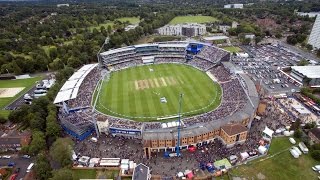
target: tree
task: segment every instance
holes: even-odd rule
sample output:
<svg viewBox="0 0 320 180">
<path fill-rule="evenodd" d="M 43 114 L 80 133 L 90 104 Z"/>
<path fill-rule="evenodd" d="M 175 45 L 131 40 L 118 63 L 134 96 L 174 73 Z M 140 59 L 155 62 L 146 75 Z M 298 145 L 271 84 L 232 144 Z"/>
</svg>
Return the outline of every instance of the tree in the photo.
<svg viewBox="0 0 320 180">
<path fill-rule="evenodd" d="M 47 123 L 46 121 L 46 136 L 54 141 L 55 140 L 60 136 L 61 129 L 59 124 L 57 123 L 56 116 L 55 116 L 51 114 L 50 113 L 46 119 Z"/>
<path fill-rule="evenodd" d="M 5 118 L 0 116 L 0 124 L 4 124 L 9 120 Z"/>
<path fill-rule="evenodd" d="M 57 58 L 58 54 L 57 47 L 53 46 L 51 47 L 50 47 L 48 51 L 49 51 L 49 56 L 52 60 L 53 59 Z"/>
<path fill-rule="evenodd" d="M 293 123 L 292 124 L 290 128 L 290 130 L 294 130 L 295 131 L 300 128 L 301 122 L 301 121 L 302 120 L 298 119 Z"/>
<path fill-rule="evenodd" d="M 307 44 L 306 47 L 308 50 L 312 50 L 313 48 L 313 46 L 309 44 Z"/>
<path fill-rule="evenodd" d="M 29 149 L 29 154 L 34 155 L 38 154 L 40 151 L 45 149 L 46 148 L 46 144 L 45 137 L 44 133 L 40 131 L 34 131 L 32 135 L 32 140 L 29 146 L 28 151 Z"/>
<path fill-rule="evenodd" d="M 112 29 L 111 25 L 108 25 L 107 30 L 108 34 L 111 34 L 112 33 Z"/>
<path fill-rule="evenodd" d="M 71 159 L 73 146 L 74 144 L 72 140 L 68 138 L 58 138 L 53 144 L 50 149 L 50 154 L 52 158 L 53 159 L 60 164 L 61 167 L 65 167 L 66 166 L 71 165 L 72 161 Z"/>
<path fill-rule="evenodd" d="M 56 170 L 52 172 L 53 176 L 53 177 L 48 180 L 51 180 L 73 180 L 73 174 L 71 170 L 66 168 L 61 168 L 63 169 Z"/>
<path fill-rule="evenodd" d="M 311 155 L 315 160 L 320 161 L 320 150 L 313 150 L 311 153 Z"/>
<path fill-rule="evenodd" d="M 309 64 L 309 62 L 305 59 L 300 60 L 297 64 L 299 66 L 305 66 Z"/>
<path fill-rule="evenodd" d="M 49 160 L 48 160 L 46 155 L 42 152 L 37 155 L 35 166 L 35 172 L 37 179 L 42 180 L 46 180 L 52 177 L 51 170 L 52 170 L 50 164 Z"/>
<path fill-rule="evenodd" d="M 298 129 L 294 132 L 294 137 L 297 138 L 301 138 L 302 134 L 302 132 L 300 128 Z"/>
</svg>

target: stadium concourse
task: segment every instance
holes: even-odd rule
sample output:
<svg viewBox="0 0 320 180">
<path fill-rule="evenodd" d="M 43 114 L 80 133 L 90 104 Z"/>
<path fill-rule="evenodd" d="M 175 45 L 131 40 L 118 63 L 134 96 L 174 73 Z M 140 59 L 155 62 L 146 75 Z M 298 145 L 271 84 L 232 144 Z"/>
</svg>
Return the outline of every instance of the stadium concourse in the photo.
<svg viewBox="0 0 320 180">
<path fill-rule="evenodd" d="M 86 65 L 77 71 L 66 83 L 61 89 L 54 102 L 57 106 L 61 107 L 59 113 L 59 117 L 61 124 L 65 131 L 75 139 L 82 141 L 93 133 L 106 133 L 110 137 L 124 139 L 134 139 L 140 142 L 140 147 L 144 150 L 143 157 L 149 159 L 159 152 L 166 151 L 170 151 L 174 152 L 177 141 L 177 125 L 176 121 L 163 123 L 161 122 L 139 122 L 112 116 L 98 112 L 95 108 L 95 102 L 93 95 L 96 89 L 99 88 L 102 80 L 111 73 L 128 67 L 141 66 L 146 64 L 177 63 L 188 65 L 196 68 L 206 73 L 221 85 L 223 92 L 221 103 L 216 109 L 196 116 L 183 118 L 181 131 L 180 148 L 187 148 L 190 146 L 200 146 L 218 141 L 225 145 L 223 147 L 232 147 L 245 142 L 259 103 L 259 97 L 254 84 L 247 75 L 237 73 L 233 66 L 229 63 L 230 55 L 227 51 L 210 45 L 198 42 L 164 42 L 158 43 L 137 45 L 111 50 L 99 54 L 99 65 L 96 64 Z"/>
</svg>

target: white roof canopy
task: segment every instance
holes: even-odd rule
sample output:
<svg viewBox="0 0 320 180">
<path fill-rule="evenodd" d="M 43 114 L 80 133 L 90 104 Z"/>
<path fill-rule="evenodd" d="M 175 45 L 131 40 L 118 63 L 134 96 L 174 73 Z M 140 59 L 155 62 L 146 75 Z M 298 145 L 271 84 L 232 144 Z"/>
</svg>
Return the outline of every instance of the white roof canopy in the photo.
<svg viewBox="0 0 320 180">
<path fill-rule="evenodd" d="M 76 98 L 79 90 L 79 88 L 81 85 L 86 76 L 91 72 L 91 70 L 95 68 L 98 64 L 87 64 L 89 65 L 85 65 L 73 74 L 65 83 L 60 90 L 57 95 L 54 101 L 55 104 L 58 103 Z"/>
<path fill-rule="evenodd" d="M 271 139 L 273 134 L 274 132 L 274 131 L 270 129 L 266 126 L 263 132 L 263 133 L 267 135 L 268 135 Z"/>
<path fill-rule="evenodd" d="M 312 79 L 316 78 L 320 78 L 320 65 L 316 66 L 292 66 L 291 68 L 296 71 L 300 73 L 309 78 L 313 78 Z"/>
</svg>

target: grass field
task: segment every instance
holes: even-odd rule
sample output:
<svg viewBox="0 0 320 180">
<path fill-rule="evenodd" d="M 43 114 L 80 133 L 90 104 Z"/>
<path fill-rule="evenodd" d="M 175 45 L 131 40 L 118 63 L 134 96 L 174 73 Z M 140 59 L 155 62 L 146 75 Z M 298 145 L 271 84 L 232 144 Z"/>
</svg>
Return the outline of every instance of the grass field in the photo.
<svg viewBox="0 0 320 180">
<path fill-rule="evenodd" d="M 242 49 L 238 47 L 232 46 L 226 46 L 228 47 L 224 47 L 222 48 L 232 53 L 236 53 L 242 51 Z"/>
<path fill-rule="evenodd" d="M 139 17 L 123 17 L 121 18 L 115 19 L 121 22 L 124 22 L 129 21 L 130 24 L 136 24 L 140 22 L 140 21 Z M 109 25 L 113 28 L 114 22 L 112 21 L 107 21 L 107 22 L 100 24 L 96 26 L 89 26 L 88 28 L 91 32 L 95 27 L 99 32 L 100 30 L 100 29 L 103 25 L 105 28 L 106 29 L 107 29 Z M 71 28 L 71 31 L 75 31 L 75 28 Z M 85 29 L 84 27 L 83 29 Z"/>
<path fill-rule="evenodd" d="M 207 23 L 214 22 L 218 21 L 218 19 L 210 16 L 179 16 L 175 17 L 175 18 L 171 20 L 169 24 L 174 24 L 191 23 Z"/>
<path fill-rule="evenodd" d="M 97 110 L 106 114 L 133 119 L 141 121 L 149 121 L 154 120 L 158 117 L 177 115 L 178 111 L 179 98 L 179 94 L 183 92 L 182 113 L 186 116 L 203 113 L 215 108 L 220 104 L 221 90 L 220 86 L 212 81 L 205 73 L 187 65 L 171 64 L 162 64 L 158 65 L 153 65 L 134 67 L 112 73 L 109 81 L 103 83 L 97 102 Z M 161 103 L 159 99 L 163 97 L 167 99 L 167 103 Z"/>
<path fill-rule="evenodd" d="M 114 179 L 118 176 L 119 172 L 120 171 L 114 170 L 97 170 L 93 169 L 83 170 L 77 169 L 76 171 L 74 168 L 73 173 L 73 178 L 74 180 L 85 179 Z"/>
<path fill-rule="evenodd" d="M 0 116 L 8 117 L 7 116 L 10 111 L 3 110 L 3 108 L 4 108 L 14 100 L 19 97 L 26 92 L 34 85 L 36 81 L 38 81 L 42 79 L 42 77 L 35 77 L 33 78 L 26 79 L 12 80 L 0 80 L 0 88 L 4 88 L 21 87 L 25 87 L 22 91 L 13 97 L 7 98 L 0 98 Z"/>
<path fill-rule="evenodd" d="M 117 20 L 119 20 L 120 22 L 124 22 L 129 21 L 130 24 L 136 24 L 140 22 L 140 21 L 139 17 L 124 17 L 116 19 Z"/>
<path fill-rule="evenodd" d="M 319 163 L 310 157 L 310 153 L 306 155 L 304 154 L 297 159 L 293 158 L 288 149 L 292 146 L 287 137 L 281 138 L 274 138 L 271 145 L 270 150 L 267 157 L 272 157 L 268 159 L 263 158 L 253 161 L 245 165 L 242 165 L 236 168 L 231 171 L 232 176 L 242 177 L 248 179 L 258 179 L 257 174 L 261 173 L 267 179 L 273 180 L 276 179 L 283 180 L 287 179 L 294 180 L 299 180 L 303 179 L 307 180 L 316 179 L 318 174 L 311 169 L 311 167 Z"/>
</svg>

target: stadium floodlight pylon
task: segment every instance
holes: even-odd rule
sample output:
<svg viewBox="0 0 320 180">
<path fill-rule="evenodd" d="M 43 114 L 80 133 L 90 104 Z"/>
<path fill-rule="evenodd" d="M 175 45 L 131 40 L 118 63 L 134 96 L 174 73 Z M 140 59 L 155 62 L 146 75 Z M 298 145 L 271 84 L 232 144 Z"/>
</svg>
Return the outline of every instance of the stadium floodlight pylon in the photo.
<svg viewBox="0 0 320 180">
<path fill-rule="evenodd" d="M 181 115 L 182 101 L 183 95 L 181 92 L 179 100 L 179 104 L 178 119 L 178 128 L 177 126 L 178 134 L 177 140 L 176 153 L 179 158 L 181 156 L 180 149 L 180 131 L 181 127 L 180 129 L 181 125 Z"/>
</svg>

